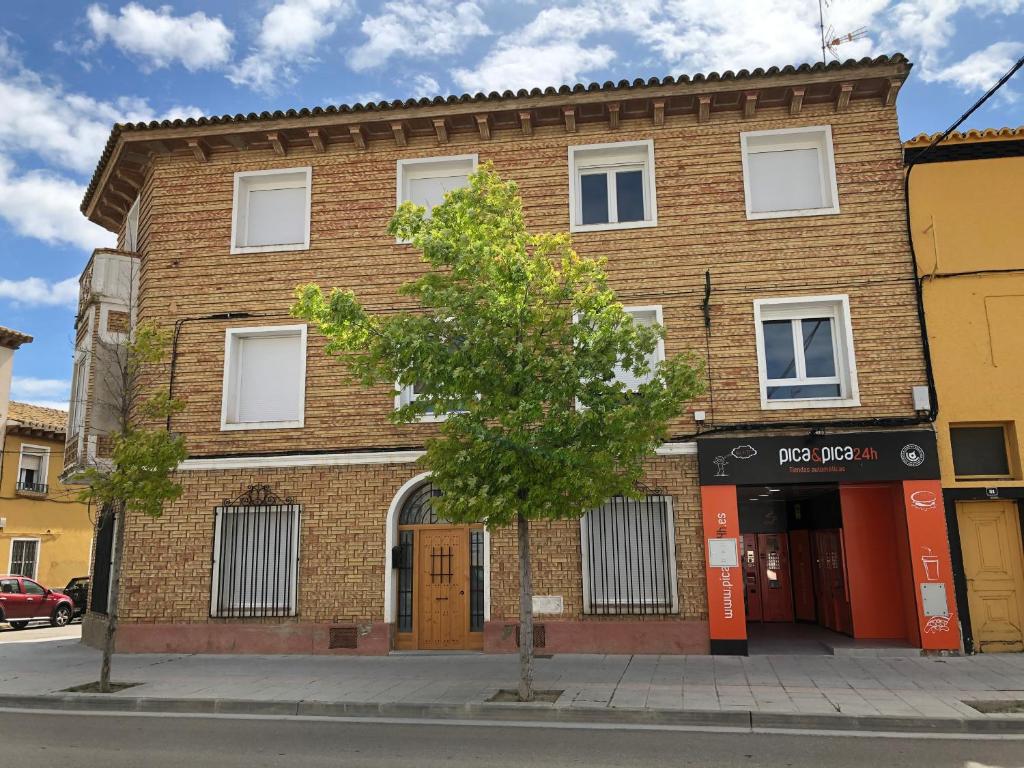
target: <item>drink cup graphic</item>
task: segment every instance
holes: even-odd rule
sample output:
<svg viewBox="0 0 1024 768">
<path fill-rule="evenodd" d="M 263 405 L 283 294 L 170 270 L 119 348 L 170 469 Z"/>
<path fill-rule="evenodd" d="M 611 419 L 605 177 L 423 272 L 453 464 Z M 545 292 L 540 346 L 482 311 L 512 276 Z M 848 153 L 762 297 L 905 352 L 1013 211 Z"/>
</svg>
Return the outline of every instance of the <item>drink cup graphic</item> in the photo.
<svg viewBox="0 0 1024 768">
<path fill-rule="evenodd" d="M 939 561 L 937 557 L 933 555 L 923 555 L 921 559 L 925 574 L 926 581 L 939 581 Z"/>
</svg>

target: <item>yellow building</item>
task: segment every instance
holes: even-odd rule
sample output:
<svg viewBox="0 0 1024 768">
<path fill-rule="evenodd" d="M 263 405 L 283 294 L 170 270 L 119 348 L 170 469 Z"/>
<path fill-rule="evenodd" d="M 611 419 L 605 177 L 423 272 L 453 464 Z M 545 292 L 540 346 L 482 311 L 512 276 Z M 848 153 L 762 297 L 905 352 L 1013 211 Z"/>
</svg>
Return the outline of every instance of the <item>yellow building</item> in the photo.
<svg viewBox="0 0 1024 768">
<path fill-rule="evenodd" d="M 0 327 L 0 445 L 2 449 L 0 468 L 0 573 L 14 573 L 34 578 L 46 587 L 62 588 L 73 578 L 88 575 L 92 528 L 87 505 L 77 501 L 78 487 L 61 484 L 59 477 L 62 470 L 67 412 L 9 401 L 13 352 L 19 345 L 31 342 L 31 337 Z"/>
<path fill-rule="evenodd" d="M 938 405 L 936 425 L 957 595 L 967 652 L 1024 651 L 1024 549 L 1021 523 L 1024 518 L 1024 480 L 1021 463 L 1024 445 L 1024 127 L 953 134 L 926 153 L 934 137 L 920 136 L 904 144 L 910 175 L 911 230 L 922 286 Z"/>
</svg>

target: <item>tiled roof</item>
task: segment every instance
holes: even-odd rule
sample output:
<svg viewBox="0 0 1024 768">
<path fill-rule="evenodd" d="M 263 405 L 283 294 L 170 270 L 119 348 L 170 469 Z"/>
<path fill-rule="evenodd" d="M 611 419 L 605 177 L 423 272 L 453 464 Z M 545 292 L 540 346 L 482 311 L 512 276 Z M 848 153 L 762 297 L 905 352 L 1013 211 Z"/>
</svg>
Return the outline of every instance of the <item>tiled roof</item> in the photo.
<svg viewBox="0 0 1024 768">
<path fill-rule="evenodd" d="M 5 327 L 0 326 L 0 346 L 7 347 L 13 349 L 17 349 L 23 344 L 29 343 L 33 341 L 33 336 Z"/>
<path fill-rule="evenodd" d="M 61 434 L 65 433 L 67 428 L 68 412 L 57 409 L 43 407 L 14 401 L 10 401 L 8 421 L 14 421 L 26 428 Z"/>
<path fill-rule="evenodd" d="M 887 56 L 823 63 L 792 65 L 762 69 L 702 73 L 658 78 L 612 81 L 554 87 L 512 90 L 497 92 L 455 95 L 426 98 L 373 102 L 278 111 L 120 124 L 114 125 L 83 199 L 81 210 L 86 214 L 89 203 L 99 184 L 100 179 L 122 133 L 155 129 L 186 128 L 223 124 L 237 124 L 335 114 L 374 112 L 477 102 L 492 102 L 548 96 L 567 95 L 585 92 L 615 92 L 667 86 L 675 84 L 763 79 L 783 75 L 820 73 L 909 62 L 903 54 L 897 53 Z"/>
<path fill-rule="evenodd" d="M 968 143 L 1004 140 L 1024 140 L 1024 125 L 1016 128 L 1005 127 L 997 129 L 991 128 L 980 130 L 974 128 L 964 132 L 956 131 L 950 134 L 943 142 L 943 146 L 956 143 Z M 924 148 L 940 137 L 942 133 L 938 132 L 931 134 L 922 133 L 903 143 L 905 148 Z"/>
</svg>

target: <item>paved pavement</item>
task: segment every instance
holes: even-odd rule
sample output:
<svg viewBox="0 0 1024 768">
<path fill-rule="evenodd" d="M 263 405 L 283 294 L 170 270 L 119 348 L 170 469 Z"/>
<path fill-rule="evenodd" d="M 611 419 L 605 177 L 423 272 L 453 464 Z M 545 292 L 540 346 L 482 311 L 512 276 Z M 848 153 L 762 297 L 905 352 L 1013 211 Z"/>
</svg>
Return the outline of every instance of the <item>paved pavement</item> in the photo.
<svg viewBox="0 0 1024 768">
<path fill-rule="evenodd" d="M 795 768 L 859 768 L 866 765 L 912 768 L 959 768 L 976 763 L 1007 768 L 1022 765 L 1021 741 L 870 738 L 692 732 L 614 727 L 546 727 L 542 724 L 421 723 L 399 722 L 331 722 L 288 719 L 231 719 L 122 716 L 53 715 L 37 712 L 25 714 L 0 712 L 0 735 L 4 764 L 26 768 L 72 766 L 83 768 L 178 768 L 186 766 L 229 768 L 277 767 L 332 768 L 378 768 L 382 766 L 524 768 L 661 766 L 772 768 L 791 765 Z"/>
<path fill-rule="evenodd" d="M 553 708 L 573 711 L 630 710 L 737 712 L 792 715 L 835 715 L 970 719 L 976 721 L 992 718 L 964 704 L 965 700 L 1024 700 L 1024 655 L 995 654 L 969 657 L 719 656 L 676 656 L 562 655 L 536 660 L 536 687 L 564 691 Z M 482 704 L 501 688 L 514 687 L 517 677 L 517 657 L 510 655 L 456 654 L 409 654 L 377 657 L 179 655 L 175 654 L 119 655 L 114 660 L 114 679 L 142 684 L 114 696 L 165 699 L 235 699 L 263 701 L 465 706 Z M 97 679 L 100 653 L 72 640 L 31 643 L 0 643 L 0 695 L 52 694 Z"/>
</svg>

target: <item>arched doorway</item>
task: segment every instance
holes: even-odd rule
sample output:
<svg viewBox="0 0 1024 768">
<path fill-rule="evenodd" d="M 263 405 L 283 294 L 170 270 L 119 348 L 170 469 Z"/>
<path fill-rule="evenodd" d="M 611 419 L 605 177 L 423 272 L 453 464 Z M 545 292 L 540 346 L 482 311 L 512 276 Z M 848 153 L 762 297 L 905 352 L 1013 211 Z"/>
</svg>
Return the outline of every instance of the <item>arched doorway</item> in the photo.
<svg viewBox="0 0 1024 768">
<path fill-rule="evenodd" d="M 422 649 L 443 650 L 482 649 L 485 615 L 486 537 L 483 525 L 453 525 L 437 516 L 433 503 L 441 492 L 427 479 L 410 490 L 395 509 L 397 528 L 391 563 L 394 575 L 391 586 L 395 591 L 395 647 L 400 650 Z"/>
</svg>

